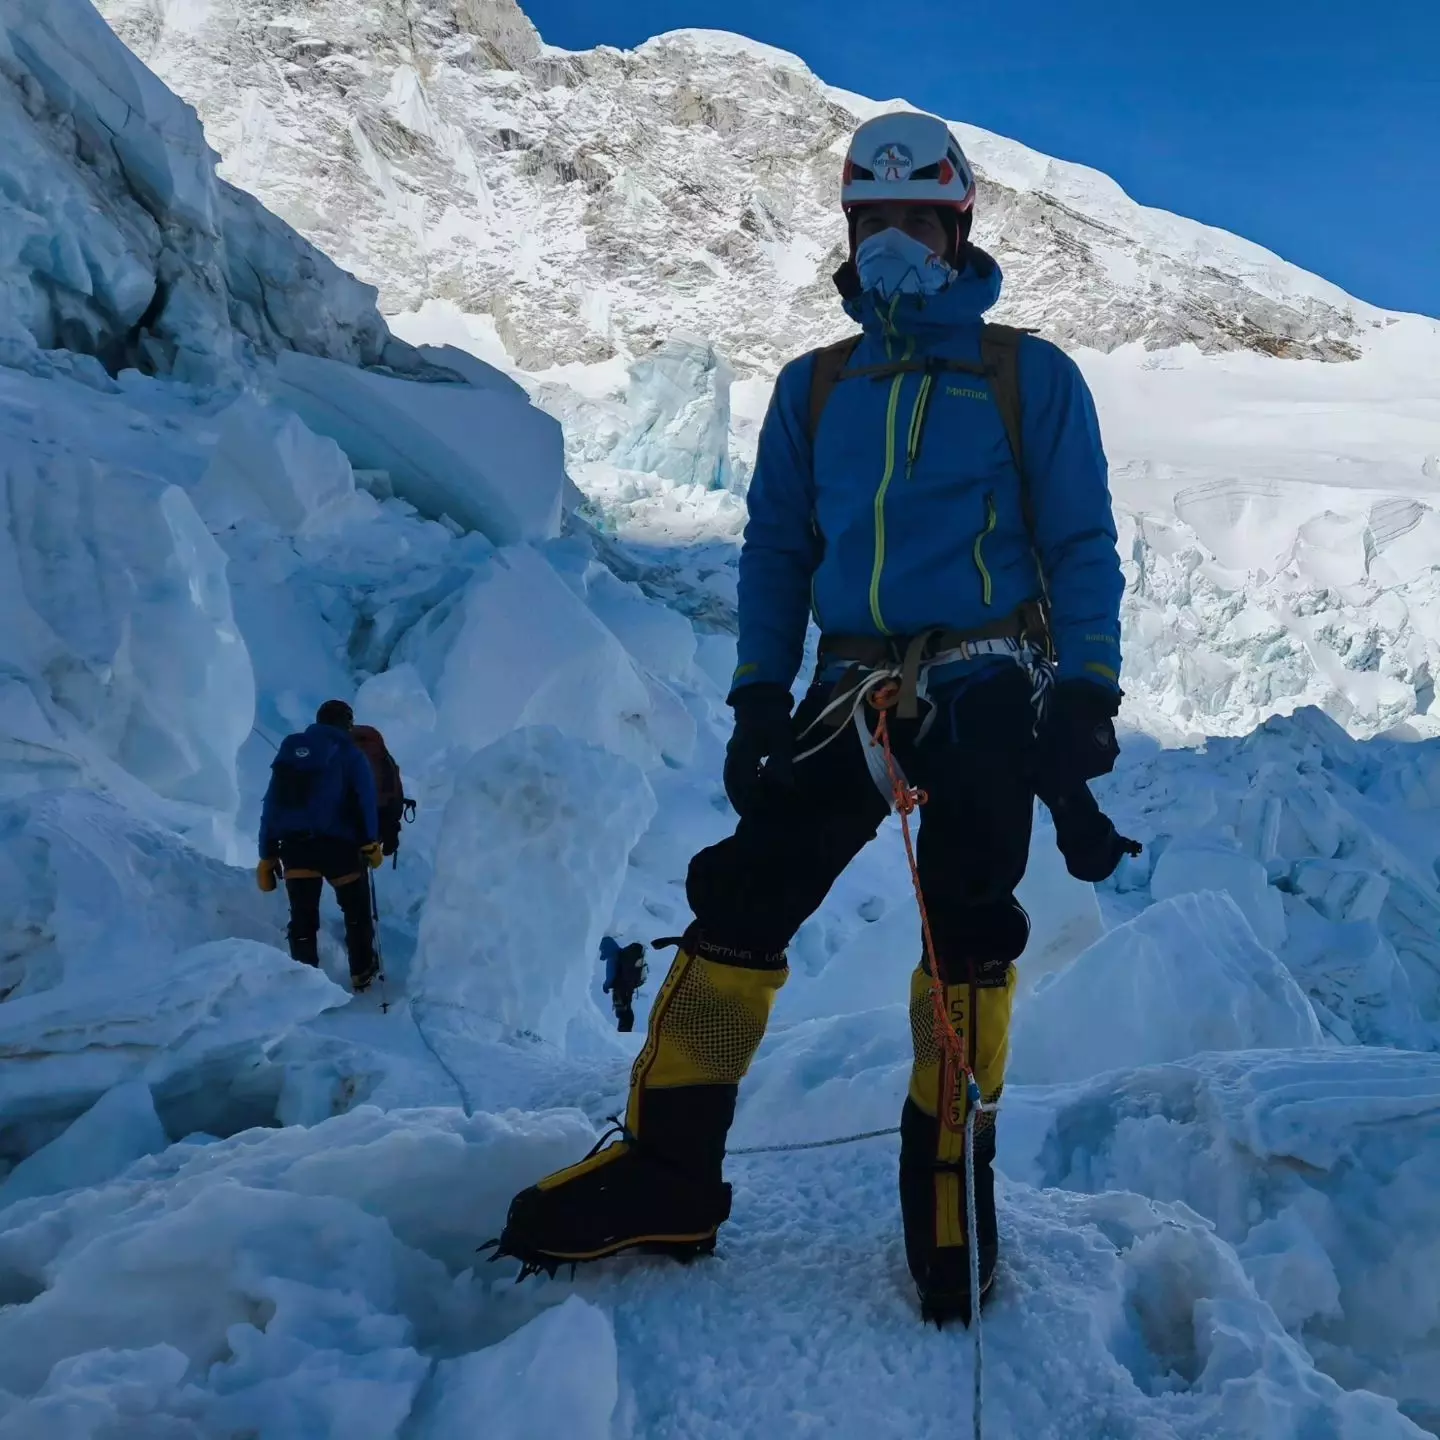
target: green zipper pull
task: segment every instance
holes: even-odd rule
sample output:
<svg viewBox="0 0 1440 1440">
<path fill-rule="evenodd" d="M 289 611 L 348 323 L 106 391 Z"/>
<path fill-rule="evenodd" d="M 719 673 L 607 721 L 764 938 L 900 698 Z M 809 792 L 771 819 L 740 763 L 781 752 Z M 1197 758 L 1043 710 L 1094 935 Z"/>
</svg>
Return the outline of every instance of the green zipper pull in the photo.
<svg viewBox="0 0 1440 1440">
<path fill-rule="evenodd" d="M 912 477 L 914 466 L 919 457 L 923 436 L 924 427 L 933 386 L 933 375 L 928 369 L 922 378 L 912 415 L 908 435 L 906 473 L 907 480 Z"/>
</svg>

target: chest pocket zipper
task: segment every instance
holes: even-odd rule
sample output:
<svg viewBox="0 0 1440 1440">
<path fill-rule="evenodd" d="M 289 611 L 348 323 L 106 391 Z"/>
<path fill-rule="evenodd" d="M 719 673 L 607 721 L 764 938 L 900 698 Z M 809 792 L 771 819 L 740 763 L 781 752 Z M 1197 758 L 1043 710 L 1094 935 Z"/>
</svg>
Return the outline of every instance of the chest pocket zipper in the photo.
<svg viewBox="0 0 1440 1440">
<path fill-rule="evenodd" d="M 911 416 L 907 440 L 906 479 L 911 478 L 915 464 L 919 458 L 933 385 L 933 373 L 927 369 L 923 375 Z"/>
<path fill-rule="evenodd" d="M 985 541 L 995 530 L 998 518 L 993 492 L 988 492 L 985 497 L 986 513 L 986 523 L 983 529 L 977 533 L 973 547 L 973 559 L 981 577 L 983 603 L 987 606 L 991 605 L 993 589 L 992 578 L 985 562 L 983 550 Z"/>
</svg>

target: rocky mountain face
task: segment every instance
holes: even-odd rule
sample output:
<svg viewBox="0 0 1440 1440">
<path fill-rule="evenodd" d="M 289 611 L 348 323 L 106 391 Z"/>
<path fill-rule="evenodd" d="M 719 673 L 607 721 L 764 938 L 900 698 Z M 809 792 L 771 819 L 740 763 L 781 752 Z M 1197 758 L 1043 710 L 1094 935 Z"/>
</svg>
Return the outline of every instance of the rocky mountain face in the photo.
<svg viewBox="0 0 1440 1440">
<path fill-rule="evenodd" d="M 717 32 L 676 32 L 626 53 L 605 47 L 578 54 L 549 48 L 511 0 L 100 0 L 99 9 L 133 50 L 198 109 L 228 179 L 258 196 L 329 255 L 381 290 L 382 309 L 393 314 L 437 298 L 491 318 L 514 363 L 527 370 L 641 354 L 681 331 L 709 338 L 742 378 L 770 375 L 787 356 L 845 331 L 829 277 L 844 255 L 844 227 L 836 205 L 837 172 L 849 132 L 879 105 L 827 87 L 792 56 Z M 976 238 L 999 258 L 1008 278 L 1003 317 L 1064 343 L 1107 351 L 1131 343 L 1349 360 L 1384 316 L 1236 237 L 1133 204 L 1108 178 L 964 125 L 956 126 L 981 177 Z"/>
</svg>

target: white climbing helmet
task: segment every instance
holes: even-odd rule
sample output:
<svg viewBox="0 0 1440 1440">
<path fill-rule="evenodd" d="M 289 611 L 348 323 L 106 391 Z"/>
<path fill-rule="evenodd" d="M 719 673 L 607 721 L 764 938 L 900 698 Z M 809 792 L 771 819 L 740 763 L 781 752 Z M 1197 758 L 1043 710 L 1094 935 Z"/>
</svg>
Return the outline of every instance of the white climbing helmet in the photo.
<svg viewBox="0 0 1440 1440">
<path fill-rule="evenodd" d="M 901 112 L 879 116 L 862 124 L 852 138 L 844 166 L 841 203 L 848 216 L 854 207 L 877 203 L 896 202 L 932 205 L 968 215 L 974 204 L 976 189 L 974 173 L 958 142 L 943 121 L 926 113 Z"/>
</svg>

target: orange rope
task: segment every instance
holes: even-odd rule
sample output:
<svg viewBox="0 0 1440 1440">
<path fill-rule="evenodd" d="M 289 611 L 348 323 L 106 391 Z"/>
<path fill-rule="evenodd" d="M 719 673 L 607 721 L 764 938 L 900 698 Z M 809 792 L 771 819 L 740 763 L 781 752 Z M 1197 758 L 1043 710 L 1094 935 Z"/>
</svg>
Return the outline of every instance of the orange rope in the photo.
<svg viewBox="0 0 1440 1440">
<path fill-rule="evenodd" d="M 929 798 L 925 791 L 910 785 L 894 758 L 888 723 L 888 712 L 897 703 L 899 687 L 892 681 L 878 685 L 869 698 L 878 718 L 874 734 L 876 741 L 882 746 L 896 810 L 900 818 L 903 838 L 921 922 L 924 951 L 928 963 L 935 1038 L 947 1071 L 942 1080 L 942 1114 L 949 1111 L 948 1097 L 953 1093 L 953 1081 L 956 1075 L 974 1076 L 964 1046 L 949 1016 L 943 982 L 919 871 L 910 818 Z M 973 1033 L 975 1017 L 971 1014 L 969 1024 Z"/>
</svg>

